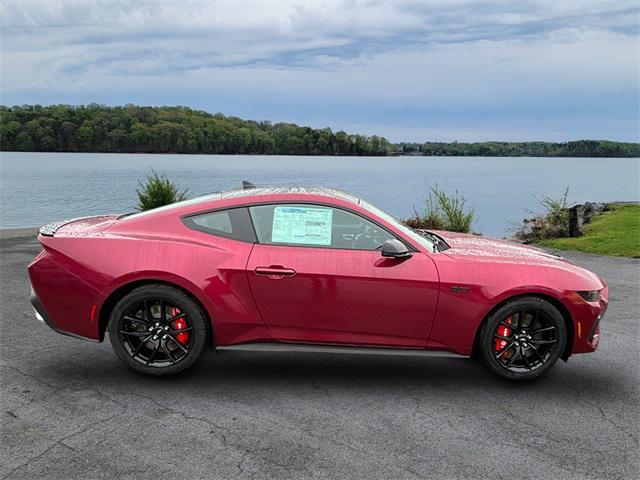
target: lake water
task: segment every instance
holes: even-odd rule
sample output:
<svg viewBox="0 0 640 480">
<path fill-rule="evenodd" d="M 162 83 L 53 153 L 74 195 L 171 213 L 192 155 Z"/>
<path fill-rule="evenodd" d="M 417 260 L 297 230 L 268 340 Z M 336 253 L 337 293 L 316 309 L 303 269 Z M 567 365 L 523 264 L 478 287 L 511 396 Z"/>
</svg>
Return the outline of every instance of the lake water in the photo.
<svg viewBox="0 0 640 480">
<path fill-rule="evenodd" d="M 477 214 L 473 229 L 486 235 L 503 236 L 525 216 L 540 209 L 534 195 L 548 194 L 557 198 L 568 184 L 572 202 L 595 201 L 640 200 L 640 159 L 464 157 L 323 157 L 124 154 L 11 153 L 4 152 L 0 154 L 0 228 L 39 226 L 57 220 L 86 215 L 133 211 L 137 202 L 136 189 L 138 180 L 143 180 L 152 168 L 167 175 L 182 188 L 188 188 L 190 196 L 239 187 L 244 179 L 259 185 L 292 184 L 335 187 L 362 197 L 400 218 L 409 217 L 414 205 L 421 210 L 429 186 L 436 184 L 448 192 L 459 190 Z"/>
</svg>

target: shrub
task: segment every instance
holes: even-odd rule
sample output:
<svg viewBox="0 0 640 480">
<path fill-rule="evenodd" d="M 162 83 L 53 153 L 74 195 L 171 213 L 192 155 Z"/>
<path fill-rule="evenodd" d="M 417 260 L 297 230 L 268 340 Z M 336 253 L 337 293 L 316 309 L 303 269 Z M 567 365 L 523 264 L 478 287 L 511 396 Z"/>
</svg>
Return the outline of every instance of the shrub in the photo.
<svg viewBox="0 0 640 480">
<path fill-rule="evenodd" d="M 569 185 L 557 199 L 543 193 L 540 197 L 535 196 L 544 211 L 540 214 L 524 220 L 524 224 L 520 228 L 516 230 L 514 236 L 519 239 L 527 243 L 547 239 L 565 237 L 569 236 Z"/>
<path fill-rule="evenodd" d="M 540 233 L 546 236 L 542 238 L 551 238 L 569 236 L 569 205 L 568 201 L 569 187 L 568 185 L 561 196 L 556 199 L 544 194 L 539 198 L 536 197 L 541 205 L 545 210 L 544 216 L 547 230 Z"/>
<path fill-rule="evenodd" d="M 422 229 L 445 230 L 445 225 L 442 216 L 433 192 L 430 192 L 426 199 L 426 207 L 423 215 L 421 216 L 414 206 L 413 208 L 414 212 L 413 216 L 405 221 L 405 224 L 411 228 L 416 229 Z"/>
<path fill-rule="evenodd" d="M 166 174 L 162 173 L 160 175 L 152 169 L 152 175 L 148 176 L 145 184 L 138 182 L 140 187 L 136 190 L 138 195 L 139 201 L 137 208 L 141 212 L 187 199 L 187 190 L 179 191 L 176 185 L 167 178 Z"/>
<path fill-rule="evenodd" d="M 424 229 L 445 230 L 466 233 L 470 232 L 474 216 L 473 209 L 465 211 L 467 199 L 456 190 L 455 194 L 449 195 L 444 192 L 436 186 L 431 188 L 426 200 L 426 207 L 422 216 L 414 207 L 414 215 L 405 221 L 405 224 L 411 228 L 420 229 Z"/>
<path fill-rule="evenodd" d="M 447 195 L 444 191 L 438 190 L 436 185 L 432 190 L 438 201 L 439 206 L 444 215 L 445 223 L 445 230 L 466 233 L 470 232 L 474 214 L 473 210 L 465 211 L 466 198 L 457 191 L 452 195 Z"/>
</svg>

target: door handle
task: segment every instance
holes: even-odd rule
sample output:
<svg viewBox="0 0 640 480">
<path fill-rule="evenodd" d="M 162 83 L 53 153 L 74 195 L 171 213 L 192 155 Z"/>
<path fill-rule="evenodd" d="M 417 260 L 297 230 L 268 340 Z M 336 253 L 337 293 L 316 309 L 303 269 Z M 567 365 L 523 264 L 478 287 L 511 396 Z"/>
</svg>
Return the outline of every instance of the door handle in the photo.
<svg viewBox="0 0 640 480">
<path fill-rule="evenodd" d="M 272 279 L 281 279 L 285 277 L 290 277 L 295 275 L 296 271 L 292 269 L 283 267 L 278 265 L 273 265 L 268 267 L 256 267 L 254 271 L 256 275 L 263 276 L 267 276 Z"/>
</svg>

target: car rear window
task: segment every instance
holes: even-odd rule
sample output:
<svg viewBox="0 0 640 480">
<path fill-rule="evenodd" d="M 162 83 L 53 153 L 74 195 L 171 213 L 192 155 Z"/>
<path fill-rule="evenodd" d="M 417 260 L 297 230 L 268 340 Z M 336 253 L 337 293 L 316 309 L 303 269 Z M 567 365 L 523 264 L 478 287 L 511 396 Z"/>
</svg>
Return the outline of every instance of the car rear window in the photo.
<svg viewBox="0 0 640 480">
<path fill-rule="evenodd" d="M 241 207 L 236 208 L 206 212 L 188 216 L 184 218 L 185 225 L 191 229 L 214 235 L 252 243 L 256 241 L 255 235 L 247 208 Z"/>
</svg>

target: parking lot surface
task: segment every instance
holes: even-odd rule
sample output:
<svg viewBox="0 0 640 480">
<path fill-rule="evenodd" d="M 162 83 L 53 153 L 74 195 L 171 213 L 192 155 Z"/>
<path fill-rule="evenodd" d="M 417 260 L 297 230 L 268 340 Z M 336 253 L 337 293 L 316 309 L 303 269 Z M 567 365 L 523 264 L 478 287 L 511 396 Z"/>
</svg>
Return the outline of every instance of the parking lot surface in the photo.
<svg viewBox="0 0 640 480">
<path fill-rule="evenodd" d="M 209 353 L 192 369 L 172 378 L 149 378 L 130 371 L 117 359 L 108 342 L 96 344 L 59 335 L 36 321 L 28 299 L 29 289 L 26 266 L 40 249 L 31 231 L 3 232 L 0 242 L 1 292 L 0 311 L 1 423 L 0 479 L 49 478 L 71 479 L 260 478 L 410 479 L 414 478 L 561 479 L 639 478 L 640 261 L 564 252 L 566 257 L 606 278 L 610 285 L 610 307 L 602 323 L 602 340 L 596 354 L 578 355 L 556 365 L 544 378 L 518 385 L 498 379 L 476 360 L 459 359 L 239 352 Z"/>
</svg>

